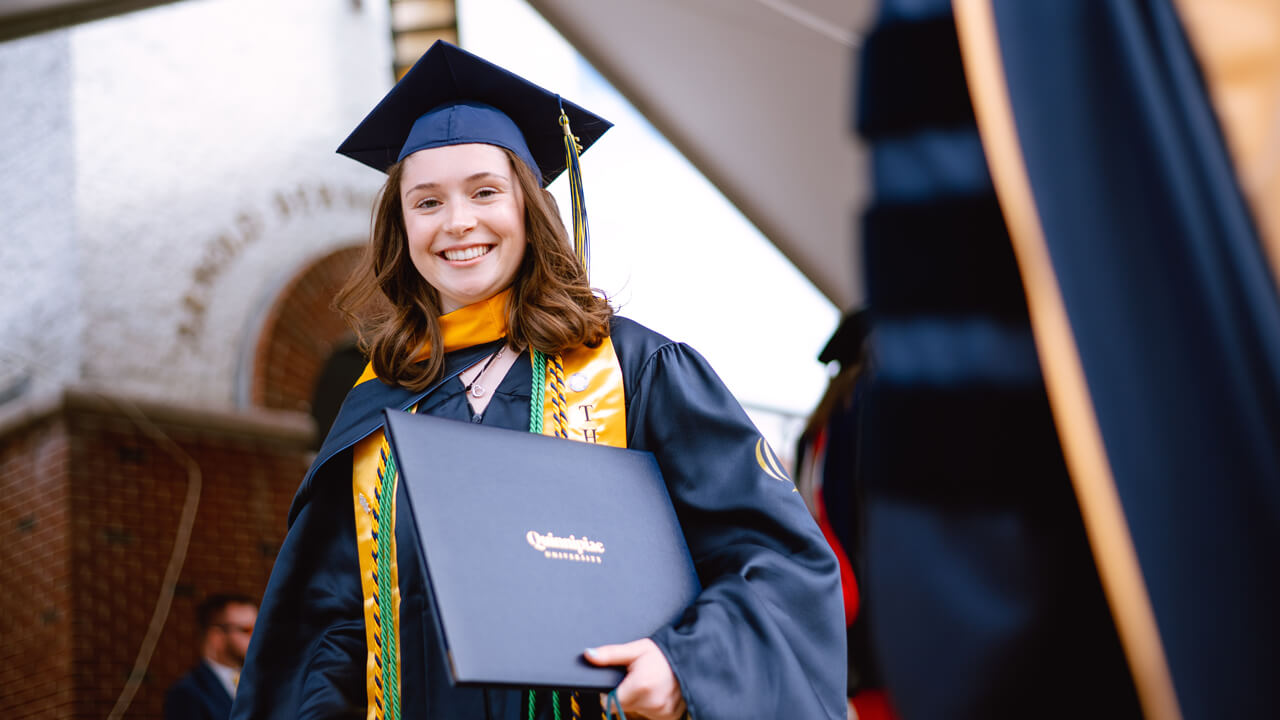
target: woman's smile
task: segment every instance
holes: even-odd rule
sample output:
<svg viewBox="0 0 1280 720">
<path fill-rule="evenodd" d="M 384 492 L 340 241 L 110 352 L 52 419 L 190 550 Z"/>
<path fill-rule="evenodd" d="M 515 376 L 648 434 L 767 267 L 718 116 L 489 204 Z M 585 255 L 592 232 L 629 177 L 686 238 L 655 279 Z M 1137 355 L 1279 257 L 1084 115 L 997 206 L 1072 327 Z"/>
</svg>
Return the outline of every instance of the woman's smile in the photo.
<svg viewBox="0 0 1280 720">
<path fill-rule="evenodd" d="M 469 247 L 444 250 L 437 254 L 445 259 L 456 264 L 463 264 L 487 255 L 493 246 L 489 245 L 475 245 Z"/>
</svg>

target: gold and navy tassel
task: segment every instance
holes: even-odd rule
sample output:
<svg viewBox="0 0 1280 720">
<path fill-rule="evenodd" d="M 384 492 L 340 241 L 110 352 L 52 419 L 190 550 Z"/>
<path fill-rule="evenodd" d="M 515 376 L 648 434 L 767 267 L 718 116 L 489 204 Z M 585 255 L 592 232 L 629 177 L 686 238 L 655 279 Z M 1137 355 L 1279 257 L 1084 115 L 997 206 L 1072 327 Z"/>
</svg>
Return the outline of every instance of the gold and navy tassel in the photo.
<svg viewBox="0 0 1280 720">
<path fill-rule="evenodd" d="M 570 192 L 573 226 L 573 238 L 575 254 L 584 271 L 589 272 L 590 259 L 588 226 L 580 163 L 580 155 L 582 148 L 577 137 L 573 135 L 568 117 L 561 104 L 559 122 L 563 129 L 567 171 L 570 183 Z"/>
</svg>

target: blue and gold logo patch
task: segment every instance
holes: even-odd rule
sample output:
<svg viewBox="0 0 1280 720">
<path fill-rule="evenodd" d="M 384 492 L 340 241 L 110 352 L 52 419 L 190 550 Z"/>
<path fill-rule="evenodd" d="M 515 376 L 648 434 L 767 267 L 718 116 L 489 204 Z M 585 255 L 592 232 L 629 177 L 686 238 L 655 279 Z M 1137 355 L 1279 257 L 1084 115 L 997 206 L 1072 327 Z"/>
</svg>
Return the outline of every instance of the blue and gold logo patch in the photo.
<svg viewBox="0 0 1280 720">
<path fill-rule="evenodd" d="M 757 441 L 755 448 L 755 456 L 758 464 L 768 476 L 781 482 L 792 483 L 776 454 L 762 436 Z"/>
</svg>

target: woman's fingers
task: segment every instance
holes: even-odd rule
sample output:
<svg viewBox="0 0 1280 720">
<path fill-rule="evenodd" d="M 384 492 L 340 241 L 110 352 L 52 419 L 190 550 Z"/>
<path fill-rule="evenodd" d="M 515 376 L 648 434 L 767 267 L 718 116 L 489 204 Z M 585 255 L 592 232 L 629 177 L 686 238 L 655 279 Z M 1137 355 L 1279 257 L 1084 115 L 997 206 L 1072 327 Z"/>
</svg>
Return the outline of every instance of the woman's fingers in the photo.
<svg viewBox="0 0 1280 720">
<path fill-rule="evenodd" d="M 614 692 L 624 712 L 637 714 L 653 720 L 675 720 L 684 714 L 685 704 L 678 683 L 665 656 L 652 640 L 644 639 L 618 645 L 610 645 L 589 649 L 586 653 L 587 659 L 595 665 L 625 666 L 628 672 Z"/>
<path fill-rule="evenodd" d="M 651 640 L 643 639 L 623 644 L 605 645 L 587 649 L 584 654 L 588 661 L 597 666 L 628 666 L 644 653 L 646 643 L 657 649 Z"/>
</svg>

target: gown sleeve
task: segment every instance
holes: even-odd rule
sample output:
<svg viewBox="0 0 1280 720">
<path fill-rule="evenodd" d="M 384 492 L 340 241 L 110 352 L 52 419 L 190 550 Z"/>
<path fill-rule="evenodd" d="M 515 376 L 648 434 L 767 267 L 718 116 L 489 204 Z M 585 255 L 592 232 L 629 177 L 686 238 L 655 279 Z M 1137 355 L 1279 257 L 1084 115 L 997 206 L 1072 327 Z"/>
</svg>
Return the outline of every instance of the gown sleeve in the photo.
<svg viewBox="0 0 1280 720">
<path fill-rule="evenodd" d="M 632 447 L 653 451 L 660 465 L 704 590 L 676 623 L 659 630 L 652 638 L 671 663 L 692 718 L 765 717 L 846 718 L 845 636 L 838 563 L 799 495 L 756 428 L 705 360 L 689 347 L 672 342 L 657 349 L 644 363 L 627 411 Z"/>
<path fill-rule="evenodd" d="M 318 482 L 294 519 L 276 561 L 263 601 L 231 715 L 232 720 L 299 720 L 365 717 L 365 646 L 362 601 L 349 482 Z"/>
</svg>

